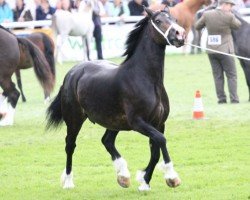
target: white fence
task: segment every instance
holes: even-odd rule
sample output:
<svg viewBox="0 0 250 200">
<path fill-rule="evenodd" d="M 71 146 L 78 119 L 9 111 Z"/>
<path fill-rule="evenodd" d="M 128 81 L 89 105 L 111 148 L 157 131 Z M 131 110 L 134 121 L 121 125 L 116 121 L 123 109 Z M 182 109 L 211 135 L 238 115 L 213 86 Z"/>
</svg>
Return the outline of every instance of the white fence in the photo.
<svg viewBox="0 0 250 200">
<path fill-rule="evenodd" d="M 134 24 L 143 17 L 134 17 L 130 16 L 126 17 L 122 23 L 120 22 L 120 18 L 116 17 L 112 17 L 102 18 L 103 27 L 103 52 L 104 58 L 118 57 L 122 55 L 124 51 L 124 44 L 128 34 L 133 28 Z M 83 56 L 83 48 L 81 39 L 78 37 L 69 37 L 67 42 L 66 40 L 63 47 L 63 55 L 62 60 L 78 60 L 76 61 L 82 60 Z M 17 32 L 18 35 L 26 35 L 32 33 L 34 27 L 50 27 L 52 21 L 48 20 L 43 21 L 18 22 L 6 23 L 2 23 L 3 26 L 7 28 L 27 28 L 22 31 Z M 184 48 L 177 48 L 168 46 L 165 52 L 172 53 L 182 53 Z M 91 59 L 96 59 L 96 53 L 94 39 L 91 44 Z M 207 33 L 204 31 L 201 44 L 203 46 L 205 46 Z M 242 9 L 240 12 L 244 15 L 250 15 L 250 9 Z M 188 36 L 188 41 L 191 41 L 193 37 L 191 31 Z M 250 22 L 250 16 L 244 16 L 244 19 Z M 185 51 L 189 52 L 191 47 L 186 47 Z"/>
</svg>

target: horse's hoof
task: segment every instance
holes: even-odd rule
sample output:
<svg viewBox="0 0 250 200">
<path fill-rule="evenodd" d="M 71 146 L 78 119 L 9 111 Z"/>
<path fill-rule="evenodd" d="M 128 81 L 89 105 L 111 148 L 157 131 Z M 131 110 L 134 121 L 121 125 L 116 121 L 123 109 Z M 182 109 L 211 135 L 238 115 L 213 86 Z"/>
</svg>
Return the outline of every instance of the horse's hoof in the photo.
<svg viewBox="0 0 250 200">
<path fill-rule="evenodd" d="M 173 188 L 179 186 L 181 183 L 181 179 L 178 177 L 177 177 L 173 179 L 166 179 L 166 182 L 168 186 Z"/>
<path fill-rule="evenodd" d="M 61 182 L 63 189 L 71 189 L 75 187 L 74 183 L 73 182 L 73 172 L 72 172 L 68 175 L 66 174 L 66 170 L 64 170 L 61 176 Z"/>
<path fill-rule="evenodd" d="M 130 178 L 122 176 L 118 176 L 117 179 L 118 184 L 122 187 L 124 188 L 128 188 L 130 185 Z"/>
<path fill-rule="evenodd" d="M 142 192 L 146 192 L 151 190 L 150 186 L 148 185 L 150 184 L 148 184 L 145 182 L 141 184 L 138 188 L 139 191 Z"/>
</svg>

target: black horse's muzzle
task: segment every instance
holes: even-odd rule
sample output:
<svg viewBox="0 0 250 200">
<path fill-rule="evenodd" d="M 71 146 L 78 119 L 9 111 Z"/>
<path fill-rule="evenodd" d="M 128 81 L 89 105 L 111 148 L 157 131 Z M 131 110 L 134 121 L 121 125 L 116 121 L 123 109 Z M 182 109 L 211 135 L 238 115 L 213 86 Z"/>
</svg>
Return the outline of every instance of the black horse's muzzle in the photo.
<svg viewBox="0 0 250 200">
<path fill-rule="evenodd" d="M 169 41 L 171 44 L 169 45 L 172 45 L 176 47 L 180 47 L 184 45 L 186 37 L 186 33 L 184 29 L 180 26 L 176 24 L 175 25 L 174 24 L 169 32 L 168 39 L 169 37 Z"/>
</svg>

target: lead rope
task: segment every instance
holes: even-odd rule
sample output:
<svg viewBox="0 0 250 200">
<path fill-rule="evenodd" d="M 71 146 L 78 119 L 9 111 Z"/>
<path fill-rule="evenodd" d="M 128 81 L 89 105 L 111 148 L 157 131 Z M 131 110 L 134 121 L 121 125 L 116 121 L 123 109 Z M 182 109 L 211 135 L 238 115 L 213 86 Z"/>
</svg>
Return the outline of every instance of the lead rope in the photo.
<svg viewBox="0 0 250 200">
<path fill-rule="evenodd" d="M 220 54 L 225 55 L 232 57 L 233 57 L 245 60 L 250 61 L 250 58 L 245 57 L 233 54 L 221 52 L 221 51 L 214 50 L 209 48 L 203 47 L 189 43 L 184 43 L 187 45 L 201 49 L 209 51 Z"/>
</svg>

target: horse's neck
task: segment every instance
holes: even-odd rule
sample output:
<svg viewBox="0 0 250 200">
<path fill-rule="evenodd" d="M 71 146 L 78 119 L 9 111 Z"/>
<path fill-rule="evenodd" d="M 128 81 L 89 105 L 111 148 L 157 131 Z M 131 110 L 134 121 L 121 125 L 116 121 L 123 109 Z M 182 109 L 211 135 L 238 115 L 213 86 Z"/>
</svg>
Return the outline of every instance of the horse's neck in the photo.
<svg viewBox="0 0 250 200">
<path fill-rule="evenodd" d="M 177 19 L 179 25 L 183 27 L 188 33 L 194 20 L 196 12 L 197 12 L 204 3 L 204 0 L 184 0 L 183 2 L 179 3 L 175 6 L 170 8 L 170 11 L 173 16 Z"/>
<path fill-rule="evenodd" d="M 83 14 L 86 15 L 86 16 L 91 18 L 92 20 L 93 8 L 93 1 L 91 5 L 87 5 L 86 2 L 82 1 L 80 4 L 78 11 L 78 12 Z"/>
<path fill-rule="evenodd" d="M 183 6 L 184 6 L 193 14 L 195 14 L 201 7 L 205 2 L 204 0 L 185 0 L 182 2 Z"/>
<path fill-rule="evenodd" d="M 136 68 L 132 71 L 136 70 L 139 75 L 139 77 L 141 73 L 146 74 L 149 76 L 151 81 L 158 82 L 162 82 L 163 84 L 164 69 L 165 47 L 166 46 L 160 46 L 151 38 L 150 33 L 150 28 L 148 24 L 147 26 L 142 34 L 142 37 L 137 45 L 136 49 L 134 53 L 129 60 L 129 67 Z"/>
</svg>

